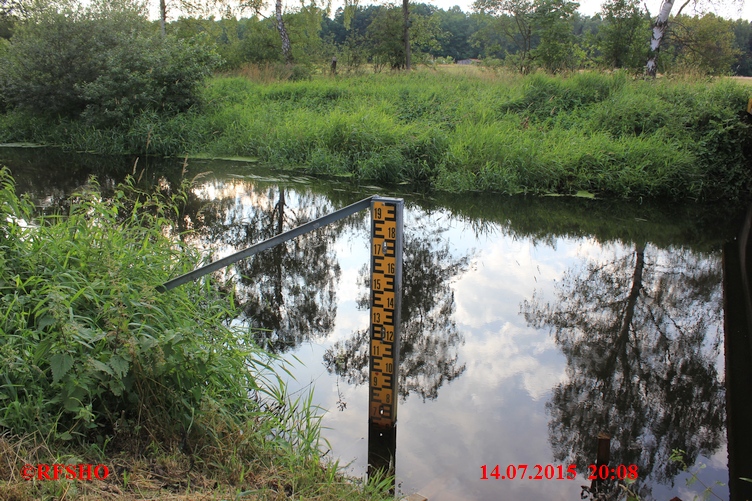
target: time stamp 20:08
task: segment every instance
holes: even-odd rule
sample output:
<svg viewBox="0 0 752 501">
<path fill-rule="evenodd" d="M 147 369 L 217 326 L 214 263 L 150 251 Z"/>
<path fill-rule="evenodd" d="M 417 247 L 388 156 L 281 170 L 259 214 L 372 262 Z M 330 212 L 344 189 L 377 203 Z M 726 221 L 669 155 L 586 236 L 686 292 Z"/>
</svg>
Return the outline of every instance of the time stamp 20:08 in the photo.
<svg viewBox="0 0 752 501">
<path fill-rule="evenodd" d="M 498 480 L 526 479 L 531 480 L 574 480 L 577 476 L 577 466 L 571 463 L 566 468 L 562 465 L 533 465 L 531 469 L 525 464 L 510 465 L 506 465 L 506 470 L 502 472 L 499 465 L 495 465 L 489 473 L 487 464 L 480 466 L 482 473 L 480 480 L 488 480 L 492 478 Z M 638 476 L 638 468 L 636 464 L 611 467 L 605 464 L 601 465 L 590 464 L 588 468 L 590 472 L 587 480 L 622 480 L 626 479 L 635 480 Z"/>
</svg>

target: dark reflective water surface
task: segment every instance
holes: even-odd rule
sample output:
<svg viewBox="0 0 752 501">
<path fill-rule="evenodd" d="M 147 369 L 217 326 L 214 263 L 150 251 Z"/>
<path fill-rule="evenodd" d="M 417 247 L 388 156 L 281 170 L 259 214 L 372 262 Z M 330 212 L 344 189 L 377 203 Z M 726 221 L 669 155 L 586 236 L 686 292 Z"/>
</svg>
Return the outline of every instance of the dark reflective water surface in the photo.
<svg viewBox="0 0 752 501">
<path fill-rule="evenodd" d="M 737 234 L 741 214 L 712 215 L 702 207 L 662 207 L 595 200 L 555 198 L 512 198 L 495 195 L 421 196 L 383 188 L 320 180 L 245 164 L 188 160 L 188 175 L 213 171 L 196 181 L 181 228 L 193 230 L 186 238 L 219 258 L 373 194 L 405 197 L 404 285 L 396 467 L 399 492 L 419 492 L 431 501 L 509 499 L 580 500 L 589 465 L 595 463 L 598 433 L 611 435 L 611 465 L 637 465 L 638 479 L 631 488 L 646 500 L 691 499 L 702 494 L 702 485 L 685 485 L 690 476 L 670 457 L 674 449 L 684 450 L 683 459 L 699 476 L 722 499 L 728 499 L 728 478 L 723 333 L 722 245 Z M 326 409 L 324 435 L 332 448 L 327 456 L 340 461 L 351 475 L 364 476 L 367 464 L 369 214 L 363 212 L 240 262 L 225 273 L 234 278 L 243 316 L 239 319 L 267 329 L 260 340 L 272 350 L 296 356 L 294 391 L 306 391 L 313 383 L 315 403 Z M 28 192 L 46 212 L 66 205 L 65 198 L 95 173 L 105 191 L 133 169 L 134 160 L 62 155 L 42 150 L 21 151 L 0 148 L 0 163 L 11 166 L 21 191 Z M 528 474 L 537 473 L 535 465 L 578 465 L 576 480 L 480 479 L 483 464 L 506 475 L 507 465 L 528 464 Z M 147 166 L 141 180 L 167 187 L 180 183 L 182 161 L 156 165 L 139 159 L 136 176 Z M 616 490 L 602 499 L 618 499 Z"/>
</svg>

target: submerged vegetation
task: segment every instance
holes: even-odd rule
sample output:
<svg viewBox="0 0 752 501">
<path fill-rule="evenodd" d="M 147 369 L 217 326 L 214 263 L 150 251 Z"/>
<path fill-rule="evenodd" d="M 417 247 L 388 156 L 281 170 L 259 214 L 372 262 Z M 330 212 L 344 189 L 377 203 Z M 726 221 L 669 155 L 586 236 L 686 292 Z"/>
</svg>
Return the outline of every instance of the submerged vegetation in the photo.
<svg viewBox="0 0 752 501">
<path fill-rule="evenodd" d="M 198 253 L 171 234 L 174 219 L 180 217 L 185 185 L 179 193 L 148 193 L 137 190 L 131 180 L 118 188 L 111 200 L 102 200 L 95 184 L 73 198 L 69 215 L 44 217 L 34 225 L 31 202 L 16 196 L 7 168 L 0 170 L 0 394 L 0 499 L 50 499 L 62 496 L 101 498 L 105 493 L 169 492 L 195 495 L 223 491 L 233 497 L 244 491 L 243 499 L 272 499 L 293 494 L 310 498 L 335 499 L 378 498 L 376 486 L 359 487 L 341 477 L 336 464 L 321 464 L 319 412 L 308 397 L 289 397 L 282 376 L 288 365 L 255 346 L 250 329 L 231 326 L 236 315 L 233 298 L 207 280 L 161 294 L 155 288 L 173 275 L 190 270 L 200 262 Z M 23 464 L 82 463 L 106 464 L 112 471 L 106 482 L 24 482 L 20 477 Z"/>
<path fill-rule="evenodd" d="M 257 83 L 241 76 L 213 77 L 204 91 L 205 109 L 166 117 L 146 112 L 113 128 L 93 128 L 75 120 L 46 121 L 14 110 L 0 117 L 0 142 L 36 140 L 79 150 L 109 153 L 143 152 L 156 155 L 206 154 L 251 156 L 275 165 L 301 167 L 313 173 L 352 176 L 358 179 L 388 183 L 419 183 L 443 191 L 496 191 L 504 193 L 573 194 L 583 191 L 606 197 L 740 201 L 749 198 L 751 183 L 752 130 L 743 115 L 750 92 L 744 85 L 728 80 L 661 79 L 647 82 L 624 74 L 577 73 L 567 77 L 538 74 L 523 76 L 487 70 L 462 73 L 439 69 L 402 74 L 374 74 L 337 78 L 319 76 L 310 81 Z"/>
</svg>

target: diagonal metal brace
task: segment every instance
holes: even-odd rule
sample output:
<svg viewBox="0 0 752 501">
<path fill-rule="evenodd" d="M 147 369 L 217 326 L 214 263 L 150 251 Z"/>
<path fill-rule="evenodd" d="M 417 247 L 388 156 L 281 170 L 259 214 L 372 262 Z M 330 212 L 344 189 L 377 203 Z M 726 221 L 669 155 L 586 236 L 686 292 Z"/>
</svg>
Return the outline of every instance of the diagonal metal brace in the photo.
<svg viewBox="0 0 752 501">
<path fill-rule="evenodd" d="M 188 282 L 225 267 L 242 259 L 271 248 L 277 245 L 336 221 L 369 207 L 374 196 L 371 196 L 341 209 L 287 231 L 233 254 L 183 275 L 168 281 L 157 287 L 157 291 L 165 292 Z"/>
</svg>

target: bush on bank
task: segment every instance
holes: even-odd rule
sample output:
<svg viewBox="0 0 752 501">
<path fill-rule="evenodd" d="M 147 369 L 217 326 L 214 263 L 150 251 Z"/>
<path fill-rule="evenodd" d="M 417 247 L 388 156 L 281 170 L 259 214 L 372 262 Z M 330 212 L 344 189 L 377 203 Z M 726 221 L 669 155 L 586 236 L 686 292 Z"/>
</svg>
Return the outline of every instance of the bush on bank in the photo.
<svg viewBox="0 0 752 501">
<path fill-rule="evenodd" d="M 99 0 L 86 7 L 72 4 L 39 2 L 29 7 L 28 17 L 16 26 L 10 43 L 0 48 L 0 109 L 21 110 L 35 116 L 76 120 L 89 127 L 115 127 L 145 112 L 158 112 L 164 117 L 186 111 L 200 104 L 200 93 L 204 80 L 219 63 L 219 57 L 203 45 L 169 36 L 161 37 L 155 26 L 148 21 L 144 7 L 129 0 L 103 1 Z"/>
<path fill-rule="evenodd" d="M 214 77 L 204 90 L 205 109 L 169 117 L 153 112 L 140 114 L 116 128 L 90 128 L 77 121 L 48 122 L 19 112 L 0 115 L 0 141 L 38 141 L 62 145 L 81 150 L 113 153 L 136 152 L 170 155 L 192 153 L 249 156 L 283 167 L 302 167 L 314 173 L 343 175 L 386 183 L 418 183 L 446 191 L 496 191 L 505 193 L 572 194 L 584 190 L 606 197 L 742 201 L 748 199 L 752 190 L 752 130 L 743 112 L 751 92 L 744 86 L 728 80 L 639 80 L 618 72 L 612 74 L 586 73 L 555 77 L 539 74 L 524 77 L 486 72 L 471 75 L 423 70 L 405 74 L 377 74 L 340 78 L 321 77 L 305 82 L 256 83 L 240 77 Z"/>
<path fill-rule="evenodd" d="M 16 198 L 6 169 L 1 174 L 0 220 L 7 221 L 0 235 L 0 290 L 2 294 L 0 372 L 5 375 L 0 385 L 0 398 L 4 403 L 0 426 L 15 431 L 33 432 L 63 440 L 101 440 L 119 429 L 144 430 L 150 435 L 169 441 L 190 430 L 197 414 L 221 401 L 222 412 L 242 414 L 252 411 L 246 395 L 259 386 L 245 364 L 255 365 L 261 353 L 223 325 L 230 311 L 216 293 L 192 285 L 173 294 L 159 294 L 154 288 L 171 276 L 196 264 L 199 258 L 187 246 L 178 246 L 162 232 L 169 227 L 168 212 L 177 200 L 135 192 L 127 185 L 110 201 L 100 200 L 94 184 L 91 190 L 78 195 L 67 217 L 44 219 L 38 227 L 28 227 L 33 209 L 26 200 Z"/>
</svg>

